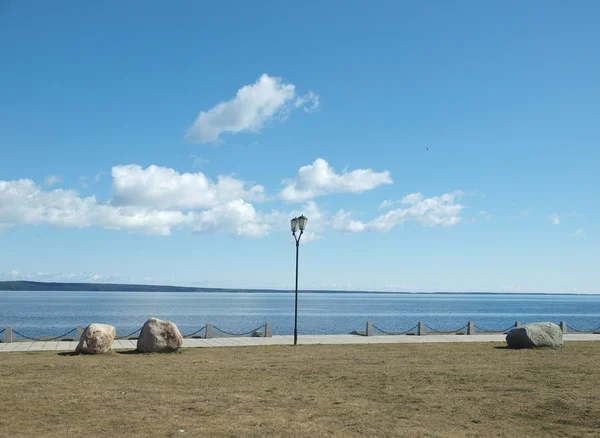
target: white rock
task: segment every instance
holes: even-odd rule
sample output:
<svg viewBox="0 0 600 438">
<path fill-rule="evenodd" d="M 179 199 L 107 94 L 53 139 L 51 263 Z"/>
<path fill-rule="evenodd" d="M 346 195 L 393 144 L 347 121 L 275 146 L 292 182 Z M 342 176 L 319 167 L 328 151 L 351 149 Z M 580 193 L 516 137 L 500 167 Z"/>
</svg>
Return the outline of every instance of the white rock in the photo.
<svg viewBox="0 0 600 438">
<path fill-rule="evenodd" d="M 183 344 L 183 338 L 175 324 L 171 322 L 162 320 L 155 318 L 150 318 L 143 326 L 137 342 L 137 349 L 142 352 L 173 352 L 178 350 Z"/>
<path fill-rule="evenodd" d="M 559 326 L 550 322 L 540 322 L 527 324 L 523 326 L 514 328 L 507 333 L 506 340 L 508 347 L 513 348 L 553 347 L 559 347 L 563 345 L 563 333 Z"/>
<path fill-rule="evenodd" d="M 116 335 L 115 327 L 108 325 L 95 323 L 86 327 L 76 348 L 76 353 L 95 354 L 102 354 L 109 351 Z"/>
</svg>

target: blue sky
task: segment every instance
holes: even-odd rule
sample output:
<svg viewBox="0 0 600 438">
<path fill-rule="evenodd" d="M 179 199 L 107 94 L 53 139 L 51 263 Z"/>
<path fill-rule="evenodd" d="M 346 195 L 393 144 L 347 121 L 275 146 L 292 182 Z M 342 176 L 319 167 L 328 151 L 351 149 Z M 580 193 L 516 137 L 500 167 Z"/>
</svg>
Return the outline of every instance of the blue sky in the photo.
<svg viewBox="0 0 600 438">
<path fill-rule="evenodd" d="M 8 1 L 0 2 L 0 123 L 0 279 L 127 282 L 251 288 L 292 288 L 294 279 L 294 248 L 287 221 L 301 212 L 310 218 L 301 253 L 300 288 L 418 291 L 600 292 L 599 216 L 600 60 L 598 56 L 600 4 L 589 0 L 570 5 L 563 2 L 376 2 L 232 3 L 180 2 L 33 3 Z"/>
</svg>

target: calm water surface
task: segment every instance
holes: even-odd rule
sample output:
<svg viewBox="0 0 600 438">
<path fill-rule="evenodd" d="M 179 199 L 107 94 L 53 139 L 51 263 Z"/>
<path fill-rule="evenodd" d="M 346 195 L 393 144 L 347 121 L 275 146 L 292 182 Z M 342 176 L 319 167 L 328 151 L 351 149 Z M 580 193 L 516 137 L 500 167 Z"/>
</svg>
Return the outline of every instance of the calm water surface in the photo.
<svg viewBox="0 0 600 438">
<path fill-rule="evenodd" d="M 176 322 L 183 334 L 191 333 L 209 322 L 230 332 L 244 332 L 268 322 L 272 323 L 274 334 L 289 334 L 293 333 L 294 294 L 259 292 L 248 293 L 202 292 L 197 293 L 147 292 L 0 292 L 0 329 L 7 325 L 28 336 L 59 335 L 77 326 L 97 322 L 115 325 L 118 335 L 124 335 L 138 328 L 151 316 Z M 367 319 L 385 331 L 402 331 L 411 328 L 421 320 L 434 329 L 443 330 L 457 329 L 471 320 L 484 329 L 505 329 L 516 321 L 525 322 L 566 320 L 570 326 L 580 329 L 593 329 L 600 326 L 600 295 L 517 295 L 427 294 L 319 293 L 299 293 L 299 333 L 304 334 L 338 334 L 364 328 Z"/>
</svg>

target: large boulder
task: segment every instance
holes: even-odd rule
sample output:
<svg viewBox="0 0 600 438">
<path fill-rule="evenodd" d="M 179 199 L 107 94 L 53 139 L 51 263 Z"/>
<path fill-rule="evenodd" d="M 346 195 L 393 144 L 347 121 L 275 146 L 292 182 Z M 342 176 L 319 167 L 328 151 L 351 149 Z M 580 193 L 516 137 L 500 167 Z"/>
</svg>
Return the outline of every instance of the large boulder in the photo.
<svg viewBox="0 0 600 438">
<path fill-rule="evenodd" d="M 183 345 L 183 338 L 175 324 L 171 322 L 162 320 L 155 318 L 150 318 L 143 326 L 138 339 L 137 346 L 137 350 L 143 352 L 175 352 Z"/>
<path fill-rule="evenodd" d="M 547 322 L 525 324 L 527 325 L 511 329 L 506 336 L 506 341 L 509 348 L 522 348 L 545 347 L 559 347 L 563 345 L 563 333 L 559 326 L 553 323 Z"/>
<path fill-rule="evenodd" d="M 76 353 L 93 354 L 102 354 L 109 351 L 116 335 L 115 327 L 103 324 L 94 323 L 85 328 L 76 349 Z"/>
</svg>

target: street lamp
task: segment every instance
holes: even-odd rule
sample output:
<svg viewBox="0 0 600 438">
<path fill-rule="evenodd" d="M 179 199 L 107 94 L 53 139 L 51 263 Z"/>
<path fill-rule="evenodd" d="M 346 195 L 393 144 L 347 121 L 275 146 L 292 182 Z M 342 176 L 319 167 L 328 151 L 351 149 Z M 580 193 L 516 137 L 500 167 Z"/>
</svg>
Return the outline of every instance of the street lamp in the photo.
<svg viewBox="0 0 600 438">
<path fill-rule="evenodd" d="M 303 215 L 298 217 L 291 220 L 291 230 L 293 235 L 296 242 L 296 271 L 295 294 L 295 312 L 294 335 L 294 345 L 297 345 L 297 336 L 298 314 L 298 265 L 299 243 L 301 237 L 305 229 L 308 219 Z M 299 228 L 300 232 L 298 236 L 295 235 Z"/>
</svg>

